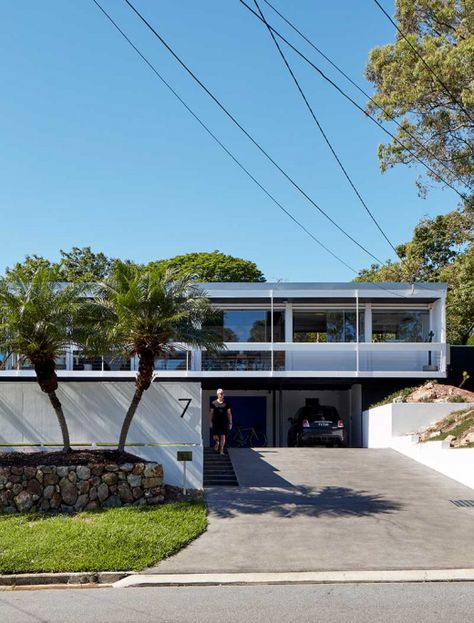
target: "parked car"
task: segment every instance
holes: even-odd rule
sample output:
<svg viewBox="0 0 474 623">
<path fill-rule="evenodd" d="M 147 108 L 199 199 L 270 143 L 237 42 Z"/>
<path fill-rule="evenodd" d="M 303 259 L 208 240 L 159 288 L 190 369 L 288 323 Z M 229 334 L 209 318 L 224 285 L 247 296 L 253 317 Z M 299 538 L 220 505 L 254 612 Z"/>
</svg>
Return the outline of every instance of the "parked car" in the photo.
<svg viewBox="0 0 474 623">
<path fill-rule="evenodd" d="M 322 444 L 336 446 L 341 446 L 345 445 L 345 428 L 343 419 L 340 417 L 336 408 L 331 406 L 313 405 L 309 405 L 299 408 L 294 417 L 289 417 L 290 427 L 288 433 L 288 447 L 315 446 L 313 445 Z"/>
</svg>

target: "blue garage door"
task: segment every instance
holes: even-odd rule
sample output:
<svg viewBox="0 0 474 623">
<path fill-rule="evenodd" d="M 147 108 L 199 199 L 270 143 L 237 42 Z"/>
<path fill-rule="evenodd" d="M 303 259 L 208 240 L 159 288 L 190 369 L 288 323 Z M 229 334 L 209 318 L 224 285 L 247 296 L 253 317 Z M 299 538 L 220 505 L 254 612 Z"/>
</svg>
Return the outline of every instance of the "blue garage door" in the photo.
<svg viewBox="0 0 474 623">
<path fill-rule="evenodd" d="M 226 400 L 230 403 L 232 409 L 233 419 L 233 430 L 228 439 L 228 446 L 242 445 L 241 441 L 238 444 L 235 440 L 235 436 L 239 428 L 244 439 L 248 434 L 248 429 L 254 428 L 259 437 L 257 441 L 253 439 L 252 446 L 265 445 L 262 435 L 266 435 L 266 396 L 226 396 Z M 209 403 L 210 404 L 215 400 L 215 396 L 211 396 Z M 214 444 L 210 433 L 210 445 Z"/>
</svg>

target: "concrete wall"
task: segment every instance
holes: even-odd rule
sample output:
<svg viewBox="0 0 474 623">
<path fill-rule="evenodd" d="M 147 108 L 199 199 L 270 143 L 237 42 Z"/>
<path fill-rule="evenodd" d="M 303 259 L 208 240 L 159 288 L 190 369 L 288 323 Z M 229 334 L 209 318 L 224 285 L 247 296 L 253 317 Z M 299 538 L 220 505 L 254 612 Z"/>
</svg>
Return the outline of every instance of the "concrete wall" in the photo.
<svg viewBox="0 0 474 623">
<path fill-rule="evenodd" d="M 455 411 L 471 406 L 471 403 L 393 403 L 365 411 L 362 416 L 363 434 L 363 447 L 380 448 L 392 447 L 392 439 L 399 436 L 418 432 Z"/>
<path fill-rule="evenodd" d="M 130 429 L 127 450 L 148 460 L 162 463 L 164 470 L 164 483 L 182 487 L 182 464 L 177 464 L 176 455 L 177 450 L 193 450 L 193 461 L 188 466 L 188 488 L 202 488 L 201 383 L 184 382 L 168 383 L 155 382 L 144 394 Z M 73 444 L 117 443 L 122 422 L 134 391 L 134 381 L 114 382 L 62 382 L 58 390 L 58 396 L 62 403 Z M 47 396 L 41 392 L 37 383 L 33 382 L 0 382 L 0 444 L 61 444 L 61 437 L 56 418 Z M 186 412 L 181 418 L 186 402 L 180 399 L 192 399 Z"/>
</svg>

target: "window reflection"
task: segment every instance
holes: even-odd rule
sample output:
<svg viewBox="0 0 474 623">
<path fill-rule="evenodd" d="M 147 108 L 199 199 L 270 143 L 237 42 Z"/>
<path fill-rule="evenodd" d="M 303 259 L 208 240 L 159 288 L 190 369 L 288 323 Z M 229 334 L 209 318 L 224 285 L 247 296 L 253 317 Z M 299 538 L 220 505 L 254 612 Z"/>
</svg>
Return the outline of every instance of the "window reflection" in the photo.
<svg viewBox="0 0 474 623">
<path fill-rule="evenodd" d="M 416 311 L 408 310 L 401 311 L 383 310 L 378 311 L 374 310 L 372 314 L 372 342 L 421 342 L 428 341 L 429 335 L 429 310 Z"/>
<path fill-rule="evenodd" d="M 213 328 L 217 335 L 225 342 L 270 342 L 272 337 L 271 322 L 271 311 L 267 310 L 226 310 L 216 313 L 217 321 Z M 275 342 L 279 342 L 284 341 L 284 312 L 280 311 L 274 311 L 273 316 L 273 338 Z"/>
<path fill-rule="evenodd" d="M 293 342 L 355 342 L 357 337 L 356 324 L 356 319 L 357 315 L 355 310 L 323 310 L 319 311 L 295 311 L 293 318 Z M 364 342 L 364 311 L 359 311 L 359 341 Z"/>
</svg>

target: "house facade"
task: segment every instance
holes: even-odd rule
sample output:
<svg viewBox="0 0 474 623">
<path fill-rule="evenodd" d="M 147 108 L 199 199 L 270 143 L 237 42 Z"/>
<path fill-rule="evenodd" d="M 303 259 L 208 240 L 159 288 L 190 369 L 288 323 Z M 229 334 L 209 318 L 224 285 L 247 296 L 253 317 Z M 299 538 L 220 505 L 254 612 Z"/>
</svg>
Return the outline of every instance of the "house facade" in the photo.
<svg viewBox="0 0 474 623">
<path fill-rule="evenodd" d="M 186 384 L 201 388 L 202 437 L 206 446 L 209 433 L 207 410 L 217 387 L 222 387 L 233 407 L 235 425 L 244 428 L 254 427 L 265 434 L 269 445 L 286 446 L 289 417 L 311 400 L 336 407 L 347 428 L 349 445 L 360 446 L 362 437 L 362 412 L 370 403 L 399 387 L 418 384 L 424 379 L 446 378 L 449 353 L 446 337 L 445 301 L 447 285 L 436 283 L 280 283 L 219 283 L 199 284 L 207 293 L 216 311 L 214 329 L 224 342 L 225 348 L 217 354 L 176 344 L 175 355 L 156 360 L 156 383 L 179 383 L 185 392 Z M 71 348 L 56 361 L 61 384 L 108 383 L 132 385 L 138 361 L 120 360 L 105 356 L 87 360 L 77 349 Z M 34 370 L 13 355 L 0 373 L 0 381 L 34 381 Z"/>
</svg>

